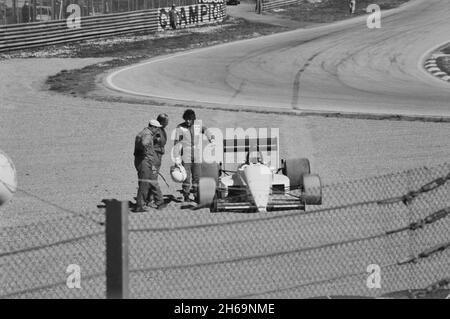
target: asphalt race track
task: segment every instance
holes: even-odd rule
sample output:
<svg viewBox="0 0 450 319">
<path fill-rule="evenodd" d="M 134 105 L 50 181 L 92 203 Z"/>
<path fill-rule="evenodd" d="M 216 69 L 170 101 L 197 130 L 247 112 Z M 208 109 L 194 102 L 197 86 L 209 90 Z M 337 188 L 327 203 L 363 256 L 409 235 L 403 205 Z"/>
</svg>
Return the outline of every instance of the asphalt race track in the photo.
<svg viewBox="0 0 450 319">
<path fill-rule="evenodd" d="M 107 79 L 108 85 L 117 90 L 130 94 L 183 101 L 218 104 L 237 107 L 244 106 L 278 108 L 282 110 L 298 110 L 370 113 L 436 116 L 450 116 L 450 87 L 448 83 L 435 79 L 424 71 L 421 65 L 423 59 L 431 49 L 450 40 L 450 8 L 448 0 L 416 0 L 396 9 L 382 12 L 381 29 L 368 29 L 365 16 L 321 27 L 299 30 L 197 50 L 156 59 L 112 73 Z"/>
</svg>

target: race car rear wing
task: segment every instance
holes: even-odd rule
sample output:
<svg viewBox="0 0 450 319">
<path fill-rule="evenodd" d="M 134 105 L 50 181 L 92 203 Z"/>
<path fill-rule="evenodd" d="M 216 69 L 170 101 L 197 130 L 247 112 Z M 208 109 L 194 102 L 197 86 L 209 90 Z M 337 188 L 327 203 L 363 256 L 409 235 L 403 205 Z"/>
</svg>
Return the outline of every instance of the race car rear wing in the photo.
<svg viewBox="0 0 450 319">
<path fill-rule="evenodd" d="M 229 168 L 232 164 L 239 165 L 245 162 L 249 152 L 259 152 L 262 154 L 263 160 L 268 166 L 272 166 L 278 169 L 280 165 L 279 150 L 279 137 L 259 137 L 255 138 L 249 137 L 242 138 L 224 139 L 223 142 L 223 168 L 225 169 L 226 164 Z"/>
</svg>

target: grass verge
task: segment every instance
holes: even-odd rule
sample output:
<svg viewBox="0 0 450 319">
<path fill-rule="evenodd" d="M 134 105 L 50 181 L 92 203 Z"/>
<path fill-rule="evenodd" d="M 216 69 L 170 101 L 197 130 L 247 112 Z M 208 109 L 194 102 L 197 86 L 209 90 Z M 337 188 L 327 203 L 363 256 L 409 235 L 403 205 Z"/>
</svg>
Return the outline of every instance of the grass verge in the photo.
<svg viewBox="0 0 450 319">
<path fill-rule="evenodd" d="M 382 10 L 388 10 L 399 6 L 409 1 L 410 0 L 357 0 L 357 6 L 354 14 L 350 14 L 347 0 L 324 0 L 320 2 L 306 2 L 296 5 L 289 6 L 269 11 L 270 12 L 279 16 L 288 18 L 294 20 L 315 23 L 328 23 L 343 20 L 355 16 L 367 14 L 365 9 L 372 4 L 378 4 Z"/>
</svg>

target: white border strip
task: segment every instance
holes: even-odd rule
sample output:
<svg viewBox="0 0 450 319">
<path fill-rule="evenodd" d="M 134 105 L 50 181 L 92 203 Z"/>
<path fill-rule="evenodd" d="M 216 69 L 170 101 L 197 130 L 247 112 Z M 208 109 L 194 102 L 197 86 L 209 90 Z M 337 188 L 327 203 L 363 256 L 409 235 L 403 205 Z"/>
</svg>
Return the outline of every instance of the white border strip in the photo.
<svg viewBox="0 0 450 319">
<path fill-rule="evenodd" d="M 445 77 L 450 77 L 450 74 L 448 74 L 439 69 L 440 70 L 429 70 L 433 68 L 437 68 L 436 60 L 431 57 L 434 52 L 438 51 L 442 48 L 450 45 L 450 39 L 440 44 L 435 46 L 424 53 L 419 60 L 418 65 L 418 69 L 419 69 L 430 78 L 431 78 L 440 83 L 446 82 L 450 83 L 450 80 Z M 435 74 L 439 72 L 445 73 L 440 76 Z"/>
</svg>

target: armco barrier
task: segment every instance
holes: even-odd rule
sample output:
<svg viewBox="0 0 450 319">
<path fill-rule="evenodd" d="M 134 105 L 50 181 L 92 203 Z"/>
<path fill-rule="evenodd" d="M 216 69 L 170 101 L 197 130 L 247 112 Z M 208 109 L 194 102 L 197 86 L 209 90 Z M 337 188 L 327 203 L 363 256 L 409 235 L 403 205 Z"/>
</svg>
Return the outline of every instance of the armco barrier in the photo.
<svg viewBox="0 0 450 319">
<path fill-rule="evenodd" d="M 131 33 L 142 31 L 152 32 L 163 31 L 168 19 L 167 9 L 153 9 L 146 10 L 89 17 L 81 17 L 80 28 L 71 29 L 67 25 L 66 20 L 61 20 L 38 23 L 21 24 L 0 26 L 0 52 L 58 44 L 91 39 L 101 38 L 109 36 Z M 225 5 L 221 4 L 200 4 L 176 8 L 182 12 L 186 12 L 187 19 L 183 20 L 183 15 L 181 15 L 181 23 L 180 27 L 187 27 L 196 26 L 202 24 L 214 23 L 222 21 L 225 15 Z"/>
<path fill-rule="evenodd" d="M 93 17 L 81 17 L 81 28 L 71 29 L 68 28 L 65 20 L 54 21 L 42 23 L 38 23 L 11 25 L 0 27 L 0 52 L 28 48 L 64 43 L 88 39 L 100 38 L 105 36 L 129 33 L 139 31 L 157 31 L 158 19 L 157 9 L 132 12 L 124 14 L 116 14 Z"/>
<path fill-rule="evenodd" d="M 262 11 L 265 11 L 286 6 L 298 3 L 303 1 L 301 0 L 261 0 L 262 4 L 261 7 Z"/>
</svg>

